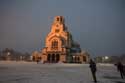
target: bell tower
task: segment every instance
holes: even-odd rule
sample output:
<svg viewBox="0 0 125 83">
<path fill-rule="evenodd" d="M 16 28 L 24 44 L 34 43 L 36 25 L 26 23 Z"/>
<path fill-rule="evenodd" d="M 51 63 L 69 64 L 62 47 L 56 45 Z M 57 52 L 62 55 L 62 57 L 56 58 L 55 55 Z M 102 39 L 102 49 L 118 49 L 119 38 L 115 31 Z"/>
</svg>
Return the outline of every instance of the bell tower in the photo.
<svg viewBox="0 0 125 83">
<path fill-rule="evenodd" d="M 62 16 L 56 16 L 54 19 L 54 23 L 57 23 L 64 24 L 64 17 Z"/>
<path fill-rule="evenodd" d="M 55 16 L 51 27 L 51 33 L 49 34 L 53 33 L 52 34 L 54 33 L 55 34 L 59 33 L 57 34 L 63 34 L 61 33 L 67 31 L 67 27 L 65 25 L 65 21 L 63 16 Z"/>
</svg>

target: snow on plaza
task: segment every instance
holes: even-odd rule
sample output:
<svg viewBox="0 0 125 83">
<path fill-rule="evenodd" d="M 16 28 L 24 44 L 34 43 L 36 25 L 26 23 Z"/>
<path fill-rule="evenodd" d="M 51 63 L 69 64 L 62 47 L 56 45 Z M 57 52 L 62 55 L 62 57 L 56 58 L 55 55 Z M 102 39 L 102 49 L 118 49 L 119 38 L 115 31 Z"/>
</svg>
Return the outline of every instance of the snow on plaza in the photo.
<svg viewBox="0 0 125 83">
<path fill-rule="evenodd" d="M 38 64 L 34 62 L 23 62 L 5 61 L 0 61 L 0 83 L 93 83 L 93 81 L 92 76 L 90 71 L 89 66 L 88 64 L 65 64 L 61 63 L 51 64 L 44 64 L 40 63 Z M 110 64 L 97 64 L 97 77 L 98 83 L 125 83 L 125 81 L 123 78 L 122 80 L 118 71 L 117 73 L 117 69 L 114 65 Z"/>
</svg>

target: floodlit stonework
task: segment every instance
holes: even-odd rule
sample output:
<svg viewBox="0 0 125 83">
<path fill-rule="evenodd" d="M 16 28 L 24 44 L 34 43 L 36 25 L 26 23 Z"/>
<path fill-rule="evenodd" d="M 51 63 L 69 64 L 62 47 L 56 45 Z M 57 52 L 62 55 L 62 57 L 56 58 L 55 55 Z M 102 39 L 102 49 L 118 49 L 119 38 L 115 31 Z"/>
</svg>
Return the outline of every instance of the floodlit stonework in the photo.
<svg viewBox="0 0 125 83">
<path fill-rule="evenodd" d="M 54 20 L 51 26 L 51 29 L 50 33 L 46 36 L 45 42 L 45 46 L 40 53 L 36 52 L 33 53 L 33 60 L 42 60 L 44 62 L 54 63 L 61 62 L 66 62 L 71 63 L 69 62 L 78 63 L 83 63 L 88 62 L 89 56 L 89 54 L 87 52 L 83 51 L 81 51 L 80 45 L 78 43 L 74 42 L 74 41 L 71 34 L 68 30 L 65 24 L 65 20 L 63 16 L 56 16 L 54 19 Z"/>
</svg>

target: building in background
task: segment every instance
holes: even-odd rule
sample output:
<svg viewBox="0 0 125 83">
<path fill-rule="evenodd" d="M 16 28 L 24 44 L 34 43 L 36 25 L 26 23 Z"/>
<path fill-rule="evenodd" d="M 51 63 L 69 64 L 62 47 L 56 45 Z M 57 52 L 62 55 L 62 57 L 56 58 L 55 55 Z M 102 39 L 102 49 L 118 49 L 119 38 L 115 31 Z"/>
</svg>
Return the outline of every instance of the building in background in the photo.
<svg viewBox="0 0 125 83">
<path fill-rule="evenodd" d="M 71 34 L 68 30 L 67 26 L 65 24 L 65 20 L 63 16 L 56 16 L 54 19 L 54 20 L 52 24 L 50 33 L 46 36 L 45 42 L 45 46 L 40 53 L 38 52 L 33 52 L 32 57 L 34 61 L 41 60 L 44 62 L 54 63 L 61 62 L 67 62 L 71 63 L 69 62 L 80 63 L 84 63 L 88 62 L 89 58 L 89 54 L 87 52 L 83 51 L 81 51 L 80 45 L 78 43 L 74 42 L 73 38 Z"/>
<path fill-rule="evenodd" d="M 94 59 L 96 63 L 110 63 L 115 64 L 119 62 L 119 61 L 125 64 L 125 54 L 121 54 L 119 55 L 106 56 L 96 56 Z"/>
<path fill-rule="evenodd" d="M 21 53 L 9 48 L 7 48 L 3 49 L 0 53 L 0 60 L 9 61 L 30 61 L 30 56 L 32 56 L 28 53 Z"/>
</svg>

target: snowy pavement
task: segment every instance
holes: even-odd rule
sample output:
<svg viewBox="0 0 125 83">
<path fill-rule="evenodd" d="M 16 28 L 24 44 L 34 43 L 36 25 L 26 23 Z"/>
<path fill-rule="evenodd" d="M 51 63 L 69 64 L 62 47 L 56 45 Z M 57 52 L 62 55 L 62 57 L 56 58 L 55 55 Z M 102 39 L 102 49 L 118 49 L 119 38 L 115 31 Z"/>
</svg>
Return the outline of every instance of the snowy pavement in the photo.
<svg viewBox="0 0 125 83">
<path fill-rule="evenodd" d="M 89 67 L 89 65 L 87 64 L 57 64 L 37 64 L 34 62 L 13 62 L 5 61 L 7 62 L 1 61 L 0 62 L 0 83 L 93 83 L 93 81 Z M 98 83 L 125 83 L 125 79 L 121 79 L 120 75 L 119 73 L 114 65 L 104 64 L 98 64 L 97 67 L 97 77 Z"/>
</svg>

